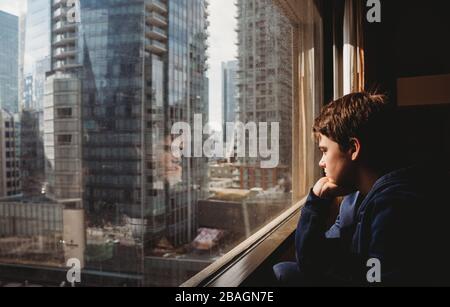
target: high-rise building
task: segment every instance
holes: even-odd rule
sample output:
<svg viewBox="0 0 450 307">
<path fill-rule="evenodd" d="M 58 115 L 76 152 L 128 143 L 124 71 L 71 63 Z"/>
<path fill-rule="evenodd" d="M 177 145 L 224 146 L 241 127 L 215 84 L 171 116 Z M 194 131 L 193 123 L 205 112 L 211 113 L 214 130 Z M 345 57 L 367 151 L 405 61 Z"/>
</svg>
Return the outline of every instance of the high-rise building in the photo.
<svg viewBox="0 0 450 307">
<path fill-rule="evenodd" d="M 25 41 L 21 44 L 21 51 L 23 47 L 21 74 L 21 91 L 20 95 L 22 112 L 21 117 L 21 125 L 24 130 L 21 134 L 21 161 L 24 183 L 24 194 L 27 196 L 33 196 L 40 195 L 42 190 L 45 189 L 45 168 L 44 143 L 44 88 L 46 77 L 46 73 L 51 69 L 50 65 L 51 33 L 51 13 L 52 1 L 46 0 L 27 0 L 27 14 L 21 21 L 24 28 L 21 34 Z"/>
<path fill-rule="evenodd" d="M 7 197 L 16 196 L 21 193 L 20 170 L 19 160 L 17 151 L 18 125 L 16 117 L 11 113 L 5 110 L 0 110 L 0 197 Z"/>
<path fill-rule="evenodd" d="M 6 257 L 8 263 L 29 265 L 31 269 L 46 269 L 31 266 L 64 266 L 69 258 L 77 258 L 86 272 L 86 283 L 97 284 L 126 280 L 127 284 L 154 285 L 163 284 L 152 277 L 167 273 L 160 247 L 170 247 L 178 252 L 195 239 L 198 226 L 197 203 L 205 194 L 207 175 L 207 162 L 205 158 L 174 159 L 171 152 L 171 127 L 177 121 L 192 123 L 195 114 L 201 114 L 207 121 L 208 107 L 208 81 L 206 77 L 208 13 L 206 0 L 116 0 L 112 1 L 84 0 L 77 2 L 75 23 L 68 19 L 72 9 L 65 0 L 29 0 L 26 23 L 21 123 L 20 135 L 16 133 L 18 120 L 5 111 L 2 135 L 13 139 L 0 139 L 5 148 L 2 169 L 12 168 L 6 196 L 13 196 L 21 185 L 11 181 L 19 175 L 17 156 L 22 158 L 22 174 L 27 183 L 25 189 L 29 197 L 2 200 L 0 218 L 5 224 L 2 234 L 0 258 Z M 210 259 L 190 261 L 188 255 L 180 267 L 180 259 L 173 257 L 170 284 L 177 285 L 210 263 Z M 4 249 L 16 234 L 24 236 L 12 251 Z M 20 138 L 19 154 L 13 154 L 11 148 Z"/>
<path fill-rule="evenodd" d="M 50 71 L 51 25 L 51 11 L 52 3 L 57 1 L 41 0 L 27 0 L 27 13 L 25 21 L 25 38 L 24 49 L 25 51 L 23 72 L 24 84 L 26 94 L 23 98 L 23 109 L 39 111 L 41 115 L 41 121 L 40 125 L 42 130 L 43 124 L 42 118 L 43 110 L 44 87 L 46 72 Z"/>
<path fill-rule="evenodd" d="M 223 116 L 223 120 L 224 124 L 223 131 L 224 139 L 226 142 L 227 134 L 226 127 L 225 123 L 234 123 L 236 120 L 237 106 L 236 102 L 237 94 L 237 79 L 238 61 L 231 61 L 222 63 L 222 96 Z"/>
<path fill-rule="evenodd" d="M 291 138 L 282 137 L 291 135 L 292 89 L 293 78 L 292 61 L 292 27 L 287 17 L 280 12 L 278 7 L 270 0 L 237 0 L 238 10 L 238 98 L 239 120 L 244 123 L 251 122 L 269 122 L 269 128 L 268 135 L 271 135 L 270 128 L 270 122 L 278 122 L 280 126 L 279 149 L 280 166 L 290 170 L 291 162 Z M 239 161 L 247 167 L 259 167 L 260 158 L 246 158 Z M 270 182 L 270 178 L 259 178 L 254 178 L 256 187 L 262 187 L 262 182 Z M 282 177 L 289 174 L 278 172 L 277 176 Z"/>
<path fill-rule="evenodd" d="M 43 140 L 40 131 L 40 125 L 39 121 L 41 116 L 39 111 L 28 109 L 23 109 L 20 115 L 20 121 L 21 125 L 20 134 L 20 157 L 21 173 L 23 186 L 22 190 L 25 196 L 30 196 L 41 195 L 45 180 L 44 167 Z M 25 84 L 25 89 L 28 83 L 26 79 Z"/>
<path fill-rule="evenodd" d="M 44 93 L 44 140 L 46 191 L 48 197 L 60 203 L 67 203 L 80 209 L 83 207 L 82 202 L 82 127 L 81 113 L 82 103 L 81 81 L 82 65 L 80 64 L 79 29 L 80 24 L 70 18 L 71 9 L 75 9 L 75 14 L 79 14 L 79 7 L 71 8 L 66 0 L 52 1 L 51 18 L 51 33 L 50 37 L 51 45 L 50 51 L 51 55 L 49 62 L 51 70 L 47 72 Z"/>
<path fill-rule="evenodd" d="M 26 34 L 26 14 L 23 12 L 21 12 L 19 18 L 19 36 L 18 67 L 19 71 L 18 72 L 18 100 L 19 114 L 22 110 L 24 105 L 24 87 L 25 83 L 24 72 L 25 48 Z"/>
<path fill-rule="evenodd" d="M 18 64 L 19 32 L 19 20 L 17 16 L 1 11 L 0 12 L 0 42 L 1 40 L 0 49 L 0 107 L 12 113 L 18 113 L 19 108 L 18 105 L 18 74 L 19 68 Z"/>
<path fill-rule="evenodd" d="M 168 116 L 165 135 L 169 136 L 172 125 L 176 122 L 184 122 L 193 123 L 195 114 L 202 114 L 203 120 L 208 122 L 208 81 L 206 77 L 207 63 L 207 29 L 209 25 L 208 16 L 208 0 L 187 1 L 177 0 L 167 1 L 168 12 L 167 17 L 168 27 L 167 79 L 166 108 L 164 112 Z M 177 175 L 173 173 L 173 165 L 165 163 L 164 172 L 170 176 L 166 182 L 166 200 L 165 205 L 167 212 L 167 237 L 176 245 L 184 244 L 190 242 L 195 238 L 197 230 L 197 201 L 205 196 L 205 192 L 207 176 L 207 158 L 183 158 L 178 167 L 180 179 L 178 183 L 173 183 Z M 154 29 L 157 25 L 151 19 L 147 20 Z M 154 14 L 155 9 L 150 6 L 150 14 Z M 167 154 L 169 148 L 164 148 Z"/>
<path fill-rule="evenodd" d="M 103 270 L 142 272 L 143 256 L 152 254 L 152 250 L 160 240 L 169 240 L 173 247 L 188 243 L 194 239 L 197 230 L 196 207 L 206 185 L 207 164 L 204 158 L 188 158 L 174 162 L 170 147 L 172 139 L 171 128 L 175 122 L 192 122 L 195 114 L 202 114 L 205 120 L 208 113 L 206 65 L 207 0 L 188 1 L 124 0 L 111 1 L 83 0 L 75 11 L 75 23 L 67 19 L 70 9 L 65 1 L 52 1 L 51 72 L 47 73 L 44 104 L 44 119 L 47 195 L 54 200 L 85 211 L 87 229 L 86 246 L 86 265 L 94 269 L 101 266 Z M 105 242 L 118 237 L 115 247 Z"/>
</svg>

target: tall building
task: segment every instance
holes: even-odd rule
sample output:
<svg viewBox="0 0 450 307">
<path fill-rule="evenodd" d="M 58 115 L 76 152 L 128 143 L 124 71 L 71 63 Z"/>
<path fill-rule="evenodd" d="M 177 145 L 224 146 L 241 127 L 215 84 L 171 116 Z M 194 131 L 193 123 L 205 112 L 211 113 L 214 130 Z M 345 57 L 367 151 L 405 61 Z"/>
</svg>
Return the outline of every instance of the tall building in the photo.
<svg viewBox="0 0 450 307">
<path fill-rule="evenodd" d="M 81 97 L 81 76 L 82 68 L 80 56 L 78 23 L 71 19 L 67 0 L 52 1 L 51 20 L 50 51 L 51 57 L 48 62 L 50 68 L 46 75 L 43 112 L 44 124 L 44 140 L 46 195 L 57 202 L 70 204 L 82 210 L 82 131 L 81 110 L 82 106 Z M 75 7 L 75 13 L 79 15 L 79 7 Z M 37 66 L 43 66 L 44 62 L 38 61 Z"/>
<path fill-rule="evenodd" d="M 26 33 L 26 13 L 21 12 L 19 19 L 19 38 L 18 69 L 19 67 L 18 76 L 18 101 L 19 113 L 22 111 L 24 103 L 24 88 L 25 84 L 24 71 L 25 49 Z"/>
<path fill-rule="evenodd" d="M 11 113 L 5 110 L 0 110 L 0 197 L 9 197 L 21 194 L 20 167 L 18 153 L 17 151 L 18 125 L 16 117 Z"/>
<path fill-rule="evenodd" d="M 45 167 L 44 144 L 44 88 L 46 77 L 46 73 L 51 70 L 50 64 L 51 34 L 51 13 L 52 1 L 46 0 L 27 0 L 27 14 L 21 21 L 24 28 L 21 34 L 24 39 L 22 48 L 24 53 L 21 57 L 23 61 L 21 69 L 21 92 L 20 96 L 21 102 L 21 126 L 25 130 L 21 132 L 21 161 L 24 184 L 24 194 L 27 196 L 33 196 L 40 195 L 45 187 Z"/>
<path fill-rule="evenodd" d="M 18 64 L 19 44 L 19 21 L 18 17 L 2 11 L 0 11 L 0 42 L 1 40 L 0 49 L 0 107 L 12 113 L 18 113 L 19 109 L 18 104 L 18 74 L 19 68 Z"/>
<path fill-rule="evenodd" d="M 168 26 L 167 80 L 166 108 L 164 112 L 168 117 L 165 135 L 169 136 L 172 125 L 176 122 L 184 122 L 193 123 L 195 114 L 201 114 L 204 122 L 208 121 L 208 79 L 206 78 L 207 62 L 208 8 L 208 0 L 185 1 L 181 0 L 167 1 L 168 12 L 167 17 Z M 174 245 L 189 243 L 195 238 L 198 226 L 197 215 L 197 202 L 205 196 L 205 190 L 207 186 L 207 158 L 183 158 L 178 167 L 181 172 L 179 182 L 175 184 L 173 179 L 168 178 L 165 205 L 167 212 L 167 235 Z M 173 175 L 173 166 L 165 162 L 164 171 L 169 177 Z M 157 24 L 149 18 L 148 22 L 154 29 Z M 149 6 L 152 15 L 156 10 Z"/>
<path fill-rule="evenodd" d="M 237 106 L 236 102 L 237 94 L 237 79 L 238 61 L 231 61 L 222 63 L 222 97 L 223 115 L 223 119 L 224 125 L 223 130 L 224 140 L 226 141 L 227 136 L 226 125 L 225 123 L 234 123 L 236 120 Z"/>
<path fill-rule="evenodd" d="M 171 128 L 176 121 L 192 122 L 195 114 L 202 114 L 205 120 L 208 113 L 206 65 L 207 0 L 186 1 L 124 0 L 108 1 L 88 0 L 80 1 L 75 22 L 69 21 L 66 1 L 52 1 L 51 26 L 51 71 L 47 73 L 44 101 L 44 130 L 46 193 L 54 201 L 68 204 L 72 208 L 84 210 L 86 215 L 86 266 L 95 269 L 143 273 L 143 257 L 150 254 L 160 240 L 169 240 L 174 247 L 193 241 L 197 230 L 197 201 L 203 196 L 208 165 L 204 158 L 189 158 L 174 162 L 170 148 L 172 139 Z M 105 242 L 114 238 L 115 246 Z"/>
<path fill-rule="evenodd" d="M 40 112 L 35 110 L 23 109 L 20 115 L 20 121 L 21 125 L 20 134 L 20 159 L 23 188 L 23 192 L 25 196 L 32 196 L 41 195 L 45 180 L 44 167 L 44 153 L 43 140 L 40 131 Z"/>
<path fill-rule="evenodd" d="M 238 10 L 238 96 L 239 120 L 244 123 L 251 122 L 268 122 L 270 127 L 270 122 L 279 122 L 280 126 L 279 151 L 281 167 L 287 166 L 290 170 L 291 160 L 291 139 L 287 136 L 291 136 L 292 88 L 292 28 L 287 17 L 283 15 L 271 0 L 237 0 Z M 240 161 L 247 167 L 259 167 L 260 160 L 256 158 L 245 158 Z M 255 178 L 255 186 L 262 187 L 262 182 L 269 182 L 271 178 Z M 282 177 L 283 173 L 279 172 L 278 176 Z"/>
<path fill-rule="evenodd" d="M 24 49 L 25 51 L 23 73 L 25 92 L 23 99 L 23 109 L 39 111 L 41 115 L 41 121 L 42 121 L 45 77 L 46 72 L 50 71 L 51 25 L 51 4 L 58 1 L 40 0 L 27 0 L 27 13 L 25 21 L 25 35 Z M 40 122 L 41 130 L 43 126 L 43 122 Z"/>
</svg>

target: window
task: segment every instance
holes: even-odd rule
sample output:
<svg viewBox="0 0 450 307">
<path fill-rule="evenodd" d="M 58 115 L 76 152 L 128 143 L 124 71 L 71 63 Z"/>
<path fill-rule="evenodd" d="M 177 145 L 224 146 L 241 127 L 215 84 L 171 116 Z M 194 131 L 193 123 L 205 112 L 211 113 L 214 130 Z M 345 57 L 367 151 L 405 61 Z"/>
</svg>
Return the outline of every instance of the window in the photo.
<svg viewBox="0 0 450 307">
<path fill-rule="evenodd" d="M 72 116 L 72 108 L 60 108 L 58 109 L 57 110 L 57 118 L 61 118 L 62 119 L 67 118 L 71 118 Z"/>
<path fill-rule="evenodd" d="M 60 145 L 70 145 L 72 142 L 72 135 L 58 135 L 57 138 L 57 144 Z"/>
<path fill-rule="evenodd" d="M 30 87 L 29 108 L 21 113 L 21 183 L 17 186 L 21 199 L 1 206 L 10 208 L 12 214 L 0 213 L 20 224 L 21 233 L 14 250 L 27 252 L 7 253 L 0 240 L 0 264 L 20 265 L 62 268 L 70 256 L 60 242 L 71 242 L 70 258 L 77 258 L 86 274 L 93 274 L 83 286 L 122 285 L 145 286 L 179 286 L 230 252 L 284 214 L 295 208 L 315 174 L 302 166 L 314 164 L 314 156 L 302 146 L 312 146 L 308 132 L 299 127 L 310 127 L 315 105 L 321 101 L 320 75 L 314 75 L 320 52 L 320 29 L 307 29 L 315 34 L 304 33 L 278 5 L 279 0 L 219 0 L 163 1 L 155 6 L 142 6 L 140 1 L 115 0 L 113 6 L 107 1 L 88 1 L 80 8 L 81 22 L 76 32 L 58 30 L 58 36 L 50 35 L 58 20 L 50 17 L 38 19 L 27 9 L 27 24 L 40 24 L 43 36 L 56 40 L 42 64 L 32 55 L 29 70 L 36 68 L 36 77 L 23 87 L 40 86 L 39 90 Z M 55 53 L 55 48 L 66 48 L 66 42 L 84 56 L 83 61 L 77 56 Z M 142 23 L 144 15 L 153 14 L 159 5 L 166 7 L 168 13 Z M 31 3 L 49 12 L 62 8 L 64 1 L 50 4 Z M 301 81 L 303 92 L 299 95 L 299 64 L 309 76 Z M 36 50 L 46 50 L 43 41 L 33 41 Z M 42 283 L 59 285 L 62 281 L 43 278 Z M 314 0 L 300 0 L 310 10 Z M 297 63 L 300 52 L 305 52 L 305 62 Z M 307 50 L 295 50 L 295 46 L 315 46 Z M 12 235 L 0 233 L 0 237 L 13 240 Z M 48 248 L 44 250 L 32 242 L 38 241 Z M 242 135 L 245 142 L 237 142 L 237 135 Z M 175 154 L 177 147 L 184 155 Z M 70 210 L 62 204 L 71 203 Z M 222 23 L 230 24 L 225 30 Z"/>
</svg>

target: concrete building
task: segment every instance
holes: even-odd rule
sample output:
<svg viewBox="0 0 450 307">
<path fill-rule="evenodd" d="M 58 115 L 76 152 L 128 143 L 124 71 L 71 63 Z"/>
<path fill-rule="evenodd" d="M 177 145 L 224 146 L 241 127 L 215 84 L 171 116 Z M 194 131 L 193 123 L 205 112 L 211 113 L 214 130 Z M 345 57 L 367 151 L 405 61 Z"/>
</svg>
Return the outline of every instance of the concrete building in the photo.
<svg viewBox="0 0 450 307">
<path fill-rule="evenodd" d="M 0 110 L 0 197 L 9 197 L 19 195 L 21 192 L 20 167 L 20 163 L 17 144 L 18 133 L 17 128 L 17 121 L 14 115 L 5 110 Z"/>
<path fill-rule="evenodd" d="M 238 14 L 237 18 L 238 24 L 238 96 L 237 100 L 239 112 L 239 120 L 245 123 L 252 122 L 280 122 L 280 164 L 290 167 L 292 156 L 291 138 L 287 137 L 291 135 L 292 104 L 293 100 L 292 86 L 293 82 L 292 57 L 292 27 L 287 17 L 282 14 L 272 0 L 237 0 Z M 259 167 L 260 160 L 256 158 L 245 158 L 238 161 L 251 167 Z M 268 135 L 271 135 L 269 123 Z"/>
</svg>

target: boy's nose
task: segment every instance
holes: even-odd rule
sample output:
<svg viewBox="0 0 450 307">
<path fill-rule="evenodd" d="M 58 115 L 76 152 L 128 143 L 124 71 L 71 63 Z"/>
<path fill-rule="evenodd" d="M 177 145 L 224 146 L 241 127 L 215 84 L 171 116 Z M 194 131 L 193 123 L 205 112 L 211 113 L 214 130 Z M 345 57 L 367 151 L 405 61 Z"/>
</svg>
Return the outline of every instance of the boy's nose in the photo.
<svg viewBox="0 0 450 307">
<path fill-rule="evenodd" d="M 324 169 L 326 168 L 326 165 L 324 161 L 322 159 L 319 163 L 319 166 Z"/>
</svg>

